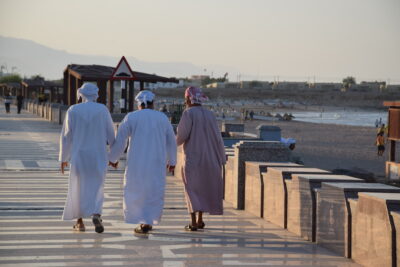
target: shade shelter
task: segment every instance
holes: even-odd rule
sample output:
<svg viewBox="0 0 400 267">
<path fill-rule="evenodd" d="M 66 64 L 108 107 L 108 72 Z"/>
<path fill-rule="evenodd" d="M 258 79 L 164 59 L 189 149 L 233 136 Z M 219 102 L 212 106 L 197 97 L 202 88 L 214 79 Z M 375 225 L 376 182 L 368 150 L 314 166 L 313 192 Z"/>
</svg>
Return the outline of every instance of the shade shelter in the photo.
<svg viewBox="0 0 400 267">
<path fill-rule="evenodd" d="M 384 106 L 389 107 L 388 114 L 388 125 L 387 140 L 387 144 L 389 147 L 389 159 L 386 163 L 386 176 L 389 180 L 396 181 L 400 181 L 400 163 L 397 161 L 396 163 L 396 143 L 400 141 L 400 101 L 390 101 L 384 102 Z"/>
<path fill-rule="evenodd" d="M 10 82 L 6 83 L 1 83 L 0 86 L 0 96 L 4 96 L 8 93 L 11 93 L 12 96 L 17 96 L 17 95 L 20 90 L 21 86 L 21 84 L 17 82 Z"/>
<path fill-rule="evenodd" d="M 39 102 L 45 102 L 47 101 L 55 103 L 56 102 L 60 102 L 61 98 L 61 91 L 62 85 L 58 84 L 54 82 L 44 80 L 44 78 L 38 76 L 32 79 L 24 79 L 21 83 L 21 88 L 22 94 L 25 99 L 39 100 Z"/>
<path fill-rule="evenodd" d="M 85 82 L 92 82 L 96 83 L 99 89 L 99 95 L 98 102 L 105 104 L 109 109 L 111 113 L 114 111 L 114 102 L 120 99 L 114 99 L 114 81 L 112 77 L 116 68 L 108 66 L 98 65 L 91 65 L 69 64 L 64 71 L 64 86 L 65 90 L 64 99 L 64 104 L 71 105 L 77 103 L 77 89 Z M 126 102 L 126 109 L 121 109 L 121 113 L 132 111 L 134 110 L 134 82 L 139 82 L 140 86 L 140 90 L 144 90 L 144 83 L 168 82 L 179 83 L 175 78 L 168 78 L 156 75 L 133 71 L 133 79 L 126 79 L 126 90 L 122 92 L 121 96 Z"/>
</svg>

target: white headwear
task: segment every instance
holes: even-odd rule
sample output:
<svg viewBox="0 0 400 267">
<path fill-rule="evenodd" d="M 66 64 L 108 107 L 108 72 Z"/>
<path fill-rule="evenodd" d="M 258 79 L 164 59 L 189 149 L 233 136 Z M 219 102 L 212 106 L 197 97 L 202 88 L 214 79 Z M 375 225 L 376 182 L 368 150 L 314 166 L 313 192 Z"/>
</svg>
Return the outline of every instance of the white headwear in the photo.
<svg viewBox="0 0 400 267">
<path fill-rule="evenodd" d="M 147 102 L 152 102 L 154 100 L 155 96 L 152 92 L 147 90 L 142 90 L 144 91 L 140 91 L 135 98 L 139 105 L 144 104 L 146 108 L 147 106 Z"/>
<path fill-rule="evenodd" d="M 95 85 L 91 83 L 85 83 L 78 89 L 77 94 L 79 100 L 79 97 L 82 97 L 82 102 L 92 101 L 96 101 L 98 97 L 98 94 L 99 88 Z"/>
</svg>

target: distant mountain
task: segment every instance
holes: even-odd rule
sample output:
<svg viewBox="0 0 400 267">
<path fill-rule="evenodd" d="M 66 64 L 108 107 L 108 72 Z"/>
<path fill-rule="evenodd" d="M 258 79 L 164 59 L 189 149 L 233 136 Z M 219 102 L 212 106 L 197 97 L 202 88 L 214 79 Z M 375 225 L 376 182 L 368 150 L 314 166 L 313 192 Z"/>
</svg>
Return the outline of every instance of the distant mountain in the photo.
<svg viewBox="0 0 400 267">
<path fill-rule="evenodd" d="M 58 79 L 62 78 L 63 72 L 67 65 L 72 63 L 77 64 L 95 64 L 111 66 L 116 66 L 120 58 L 119 57 L 99 56 L 82 55 L 78 54 L 72 54 L 62 50 L 53 49 L 29 40 L 5 37 L 0 36 L 0 65 L 6 64 L 9 72 L 13 66 L 17 68 L 16 72 L 28 76 L 39 74 L 43 76 L 47 79 Z M 149 62 L 141 61 L 133 57 L 127 56 L 127 59 L 133 69 L 137 71 L 151 73 L 169 77 L 188 77 L 195 74 L 202 74 L 204 69 L 193 64 L 184 62 Z"/>
</svg>

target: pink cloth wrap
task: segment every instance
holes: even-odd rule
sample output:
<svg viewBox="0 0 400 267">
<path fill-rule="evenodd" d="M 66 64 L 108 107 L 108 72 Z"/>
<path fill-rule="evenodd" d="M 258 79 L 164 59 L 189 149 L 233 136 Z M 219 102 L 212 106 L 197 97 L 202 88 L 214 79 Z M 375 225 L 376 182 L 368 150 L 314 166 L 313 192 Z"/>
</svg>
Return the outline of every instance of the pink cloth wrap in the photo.
<svg viewBox="0 0 400 267">
<path fill-rule="evenodd" d="M 188 87 L 185 91 L 185 98 L 189 98 L 192 104 L 200 104 L 203 102 L 208 100 L 208 97 L 204 94 L 200 88 L 195 87 L 191 86 L 192 87 Z"/>
</svg>

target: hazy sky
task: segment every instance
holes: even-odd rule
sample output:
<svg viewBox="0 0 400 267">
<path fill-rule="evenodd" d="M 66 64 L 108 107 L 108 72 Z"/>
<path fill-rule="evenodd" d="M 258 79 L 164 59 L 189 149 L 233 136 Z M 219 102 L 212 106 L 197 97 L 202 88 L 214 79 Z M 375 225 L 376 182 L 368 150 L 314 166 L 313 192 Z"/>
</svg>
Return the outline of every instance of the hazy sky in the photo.
<svg viewBox="0 0 400 267">
<path fill-rule="evenodd" d="M 235 68 L 243 75 L 251 74 L 262 79 L 270 79 L 278 74 L 280 79 L 298 77 L 302 79 L 313 76 L 325 80 L 338 80 L 347 75 L 354 75 L 358 79 L 380 79 L 400 83 L 400 0 L 197 0 L 159 0 L 155 1 L 115 0 L 72 0 L 68 1 L 54 0 L 0 0 L 0 35 L 28 39 L 50 47 L 74 53 L 116 56 L 132 56 L 144 61 L 167 62 L 185 61 L 212 70 L 211 65 L 220 65 Z M 236 79 L 230 75 L 231 81 Z"/>
</svg>

